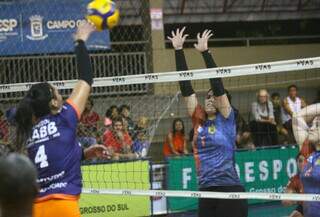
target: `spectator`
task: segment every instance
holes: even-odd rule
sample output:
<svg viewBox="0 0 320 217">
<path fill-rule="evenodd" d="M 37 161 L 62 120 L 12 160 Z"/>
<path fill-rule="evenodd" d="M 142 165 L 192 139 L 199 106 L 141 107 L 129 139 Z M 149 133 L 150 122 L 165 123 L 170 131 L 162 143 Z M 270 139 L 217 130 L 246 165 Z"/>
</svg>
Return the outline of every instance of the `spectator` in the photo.
<svg viewBox="0 0 320 217">
<path fill-rule="evenodd" d="M 14 154 L 10 154 L 9 156 L 0 158 L 0 212 L 1 216 L 6 217 L 32 217 L 33 204 L 37 194 L 38 190 L 36 181 L 37 177 L 37 173 L 35 168 L 32 162 L 26 157 L 22 155 Z"/>
<path fill-rule="evenodd" d="M 148 128 L 149 120 L 147 117 L 143 116 L 142 116 L 138 119 L 137 126 L 138 128 L 142 128 L 146 129 Z"/>
<path fill-rule="evenodd" d="M 236 124 L 236 130 L 237 134 L 236 141 L 237 148 L 250 149 L 254 149 L 255 147 L 253 143 L 252 138 L 248 124 L 239 112 L 239 110 L 235 108 L 232 104 L 232 97 L 230 93 L 226 90 L 225 91 L 226 93 L 229 101 L 234 111 L 234 113 Z"/>
<path fill-rule="evenodd" d="M 133 148 L 132 146 L 133 152 L 138 156 L 136 157 L 142 158 L 146 157 L 149 149 L 150 147 L 150 142 L 147 140 L 146 131 L 144 128 L 137 128 L 136 131 L 137 135 L 135 140 L 133 143 Z"/>
<path fill-rule="evenodd" d="M 145 130 L 147 132 L 145 132 L 147 137 L 150 137 L 150 130 L 148 124 L 149 126 L 149 120 L 148 118 L 144 116 L 140 116 L 138 120 L 136 125 L 135 126 L 134 133 L 132 137 L 134 138 L 132 139 L 136 139 L 138 133 L 138 129 L 141 128 Z"/>
<path fill-rule="evenodd" d="M 111 127 L 112 125 L 112 119 L 116 118 L 119 114 L 119 111 L 117 106 L 115 105 L 111 105 L 107 111 L 106 111 L 104 123 L 105 127 Z"/>
<path fill-rule="evenodd" d="M 97 139 L 98 135 L 97 130 L 98 132 L 98 124 L 100 120 L 99 116 L 93 109 L 94 104 L 92 99 L 89 98 L 86 103 L 85 109 L 80 119 L 80 121 L 78 127 L 78 131 L 79 141 L 82 145 L 84 147 L 88 147 L 92 145 L 97 144 Z"/>
<path fill-rule="evenodd" d="M 16 109 L 14 106 L 6 111 L 5 116 L 7 123 L 3 125 L 6 126 L 8 130 L 7 132 L 8 132 L 6 137 L 7 137 L 6 141 L 0 139 L 0 156 L 5 156 L 14 151 L 15 147 L 14 149 L 12 142 L 11 144 L 10 139 L 11 138 L 15 137 L 13 136 L 15 132 L 14 125 L 15 127 L 15 115 Z M 1 125 L 1 120 L 0 122 L 0 127 Z M 0 112 L 1 114 L 1 110 Z M 0 119 L 2 119 L 1 117 Z"/>
<path fill-rule="evenodd" d="M 304 156 L 300 153 L 299 153 L 296 158 L 296 160 L 298 167 L 298 173 L 290 179 L 288 184 L 287 184 L 285 193 L 303 193 L 303 185 L 300 179 L 300 172 L 303 171 L 304 164 L 305 160 Z M 293 212 L 291 213 L 290 217 L 303 217 L 303 202 L 289 201 L 285 200 L 281 202 L 285 206 L 290 206 L 296 204 L 297 204 L 297 206 Z"/>
<path fill-rule="evenodd" d="M 2 110 L 0 110 L 0 144 L 7 144 L 8 140 L 9 130 L 9 125 L 7 120 L 5 119 L 4 114 Z"/>
<path fill-rule="evenodd" d="M 265 146 L 276 145 L 278 142 L 278 138 L 275 120 L 274 119 L 273 105 L 269 100 L 269 96 L 267 90 L 262 89 L 257 92 L 257 101 L 252 103 L 252 108 L 251 112 L 254 120 L 250 122 L 250 128 L 252 132 L 255 146 Z"/>
<path fill-rule="evenodd" d="M 165 157 L 167 157 L 171 155 L 179 155 L 188 154 L 186 138 L 185 137 L 185 133 L 184 124 L 182 120 L 178 118 L 175 118 L 173 122 L 171 131 L 167 136 L 164 144 L 163 151 Z"/>
<path fill-rule="evenodd" d="M 303 108 L 307 106 L 306 102 L 302 99 L 303 98 L 298 97 L 298 89 L 296 85 L 290 85 L 288 88 L 288 95 L 283 101 L 282 117 L 282 121 L 284 128 L 288 131 L 290 140 L 289 142 L 291 143 L 295 143 L 295 142 L 292 129 L 292 118 L 293 114 L 298 113 Z"/>
<path fill-rule="evenodd" d="M 124 129 L 122 117 L 118 116 L 112 120 L 112 128 L 106 130 L 103 136 L 103 142 L 106 147 L 108 147 L 112 154 L 114 160 L 125 159 L 131 159 L 135 158 L 136 155 L 133 153 L 131 149 L 132 145 L 132 140 L 130 136 L 126 130 Z"/>
<path fill-rule="evenodd" d="M 121 115 L 123 116 L 127 124 L 127 129 L 129 133 L 130 136 L 133 136 L 134 134 L 135 125 L 133 121 L 129 116 L 130 116 L 130 109 L 128 105 L 122 105 L 119 110 Z"/>
<path fill-rule="evenodd" d="M 14 126 L 15 125 L 15 121 L 16 107 L 12 107 L 7 110 L 5 115 L 8 122 L 11 126 Z"/>
<path fill-rule="evenodd" d="M 276 92 L 271 95 L 271 99 L 273 107 L 275 120 L 279 137 L 279 143 L 282 144 L 288 144 L 289 140 L 289 135 L 288 131 L 284 128 L 282 124 L 281 111 L 282 110 L 281 105 L 281 103 L 280 94 Z"/>
</svg>

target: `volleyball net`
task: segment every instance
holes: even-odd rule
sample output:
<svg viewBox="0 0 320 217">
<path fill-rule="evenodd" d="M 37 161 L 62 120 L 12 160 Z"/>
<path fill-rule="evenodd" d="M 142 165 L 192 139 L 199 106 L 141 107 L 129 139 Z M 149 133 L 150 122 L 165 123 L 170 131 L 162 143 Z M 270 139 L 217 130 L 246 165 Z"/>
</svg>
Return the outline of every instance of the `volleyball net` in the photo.
<svg viewBox="0 0 320 217">
<path fill-rule="evenodd" d="M 320 57 L 309 58 L 207 69 L 137 74 L 124 76 L 104 77 L 95 77 L 92 92 L 92 110 L 98 114 L 99 118 L 93 125 L 80 121 L 78 134 L 80 142 L 84 146 L 92 145 L 90 138 L 96 143 L 106 144 L 103 135 L 113 127 L 106 119 L 112 120 L 113 111 L 110 107 L 114 104 L 119 115 L 121 105 L 126 105 L 130 111 L 129 116 L 133 123 L 132 127 L 128 121 L 125 127 L 133 143 L 138 142 L 147 144 L 144 154 L 133 148 L 125 153 L 126 157 L 105 161 L 96 160 L 85 162 L 82 167 L 83 183 L 84 187 L 81 202 L 81 211 L 83 215 L 112 213 L 116 216 L 141 216 L 158 213 L 155 207 L 173 212 L 179 212 L 197 209 L 198 198 L 232 199 L 248 199 L 251 205 L 267 204 L 272 201 L 288 200 L 293 201 L 320 201 L 320 196 L 312 194 L 284 194 L 288 180 L 298 173 L 298 166 L 296 162 L 298 147 L 278 130 L 278 144 L 257 145 L 253 139 L 248 138 L 243 141 L 237 141 L 236 162 L 236 169 L 242 183 L 246 187 L 246 192 L 203 192 L 198 190 L 195 164 L 192 154 L 192 139 L 188 137 L 192 127 L 191 121 L 187 114 L 186 107 L 178 87 L 178 81 L 191 80 L 198 97 L 200 105 L 204 103 L 206 93 L 209 88 L 208 78 L 222 77 L 226 88 L 232 97 L 232 104 L 243 117 L 243 124 L 249 125 L 252 102 L 257 101 L 257 91 L 262 88 L 268 89 L 269 93 L 278 92 L 283 99 L 287 93 L 286 86 L 296 84 L 299 88 L 299 95 L 303 96 L 309 103 L 314 100 L 320 77 Z M 172 123 L 177 117 L 184 122 L 188 154 L 164 157 L 163 148 L 167 135 L 172 129 Z M 9 83 L 0 85 L 1 110 L 6 111 L 15 106 L 34 82 L 26 83 Z M 48 81 L 57 87 L 66 97 L 75 84 L 76 80 Z M 10 144 L 15 139 L 14 127 L 9 124 L 6 142 L 3 134 L 2 139 L 3 144 Z M 94 62 L 105 70 L 104 65 L 109 59 L 94 54 L 91 58 L 98 58 Z M 251 133 L 250 126 L 242 128 L 240 123 L 238 134 L 241 138 L 245 132 Z M 269 216 L 277 216 L 279 211 L 271 211 Z M 98 59 L 102 61 L 97 64 Z"/>
</svg>

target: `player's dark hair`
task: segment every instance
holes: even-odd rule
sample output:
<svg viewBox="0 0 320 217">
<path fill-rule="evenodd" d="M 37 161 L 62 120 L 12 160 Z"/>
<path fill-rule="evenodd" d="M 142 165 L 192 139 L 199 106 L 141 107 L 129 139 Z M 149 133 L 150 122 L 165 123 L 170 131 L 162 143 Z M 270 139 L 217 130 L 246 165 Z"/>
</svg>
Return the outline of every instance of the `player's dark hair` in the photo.
<svg viewBox="0 0 320 217">
<path fill-rule="evenodd" d="M 294 89 L 298 90 L 298 87 L 296 85 L 292 84 L 293 85 L 288 86 L 287 90 L 289 91 L 291 88 L 296 88 Z"/>
<path fill-rule="evenodd" d="M 172 129 L 172 131 L 173 137 L 177 132 L 175 128 L 175 126 L 177 122 L 181 122 L 182 126 L 182 128 L 181 132 L 184 136 L 185 132 L 185 129 L 183 120 L 179 118 L 177 118 L 173 120 Z"/>
<path fill-rule="evenodd" d="M 18 151 L 22 151 L 24 145 L 26 141 L 30 136 L 34 122 L 34 118 L 40 118 L 50 113 L 51 110 L 49 104 L 53 97 L 53 90 L 51 84 L 45 83 L 39 83 L 32 86 L 25 97 L 21 100 L 17 108 L 15 116 L 16 128 L 16 139 L 15 144 Z"/>
</svg>

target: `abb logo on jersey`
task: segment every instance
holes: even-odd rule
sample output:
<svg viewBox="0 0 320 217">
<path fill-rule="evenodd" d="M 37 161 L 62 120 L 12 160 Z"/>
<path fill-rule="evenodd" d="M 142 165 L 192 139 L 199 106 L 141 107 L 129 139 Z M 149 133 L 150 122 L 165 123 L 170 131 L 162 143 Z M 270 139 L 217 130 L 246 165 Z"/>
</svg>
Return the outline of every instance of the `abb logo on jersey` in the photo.
<svg viewBox="0 0 320 217">
<path fill-rule="evenodd" d="M 44 139 L 45 138 L 48 136 L 50 136 L 54 135 L 57 131 L 56 123 L 54 122 L 48 122 L 48 123 L 44 125 L 37 129 L 37 128 L 33 130 L 32 140 Z"/>
</svg>

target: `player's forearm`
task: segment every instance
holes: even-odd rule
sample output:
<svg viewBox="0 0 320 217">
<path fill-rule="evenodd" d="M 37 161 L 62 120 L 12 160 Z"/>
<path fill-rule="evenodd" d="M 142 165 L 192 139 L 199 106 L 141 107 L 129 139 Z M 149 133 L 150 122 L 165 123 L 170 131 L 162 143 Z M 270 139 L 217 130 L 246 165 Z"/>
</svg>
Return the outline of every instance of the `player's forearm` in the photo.
<svg viewBox="0 0 320 217">
<path fill-rule="evenodd" d="M 90 59 L 88 52 L 86 48 L 85 43 L 83 40 L 77 40 L 75 43 L 75 50 L 77 66 L 78 71 L 79 75 L 79 80 L 84 80 L 90 86 L 92 85 L 93 81 L 93 77 Z"/>
<path fill-rule="evenodd" d="M 207 68 L 216 68 L 217 66 L 209 50 L 205 50 L 207 51 L 202 52 L 202 55 Z"/>
<path fill-rule="evenodd" d="M 214 95 L 218 97 L 223 95 L 224 94 L 225 94 L 224 86 L 221 78 L 211 78 L 213 79 L 209 79 L 211 87 L 211 88 L 213 91 Z M 207 67 L 208 68 L 216 68 L 217 66 L 209 50 L 205 50 L 207 51 L 202 52 L 202 55 L 204 60 Z"/>
<path fill-rule="evenodd" d="M 301 111 L 294 115 L 294 118 L 302 118 L 308 123 L 312 121 L 315 117 L 320 115 L 320 103 L 316 103 L 318 104 L 313 104 L 302 109 Z"/>
<path fill-rule="evenodd" d="M 181 48 L 180 50 L 175 50 L 176 66 L 176 70 L 179 71 L 183 71 L 188 70 L 188 68 L 185 57 L 184 52 Z M 182 95 L 182 96 L 187 97 L 192 95 L 193 93 L 194 95 L 194 91 L 190 80 L 185 80 L 187 81 L 179 81 L 180 90 Z"/>
</svg>

